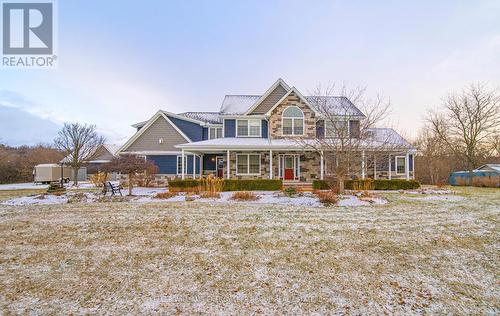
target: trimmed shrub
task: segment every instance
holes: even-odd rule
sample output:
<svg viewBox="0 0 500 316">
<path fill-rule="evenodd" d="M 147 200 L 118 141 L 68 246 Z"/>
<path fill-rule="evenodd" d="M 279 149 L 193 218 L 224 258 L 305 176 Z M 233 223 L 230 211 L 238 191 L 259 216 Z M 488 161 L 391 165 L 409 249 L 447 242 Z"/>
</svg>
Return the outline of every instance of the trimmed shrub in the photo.
<svg viewBox="0 0 500 316">
<path fill-rule="evenodd" d="M 187 179 L 185 180 L 170 180 L 168 183 L 170 193 L 171 192 L 198 192 L 199 190 L 200 184 L 200 180 Z"/>
<path fill-rule="evenodd" d="M 238 191 L 240 192 L 236 192 L 232 195 L 231 199 L 238 201 L 254 201 L 260 198 L 253 193 L 254 192 L 242 191 Z"/>
<path fill-rule="evenodd" d="M 313 189 L 314 190 L 329 190 L 331 187 L 331 183 L 325 180 L 313 180 L 313 185 L 312 183 Z"/>
<path fill-rule="evenodd" d="M 391 180 L 381 179 L 382 180 L 362 179 L 356 180 L 346 180 L 344 183 L 346 189 L 351 190 L 368 190 L 365 188 L 369 186 L 373 187 L 369 190 L 401 190 L 416 189 L 420 187 L 420 183 L 418 181 L 414 180 L 395 179 Z"/>
<path fill-rule="evenodd" d="M 229 179 L 224 181 L 223 191 L 278 191 L 282 189 L 282 180 L 260 179 L 241 180 L 237 179 Z"/>
</svg>

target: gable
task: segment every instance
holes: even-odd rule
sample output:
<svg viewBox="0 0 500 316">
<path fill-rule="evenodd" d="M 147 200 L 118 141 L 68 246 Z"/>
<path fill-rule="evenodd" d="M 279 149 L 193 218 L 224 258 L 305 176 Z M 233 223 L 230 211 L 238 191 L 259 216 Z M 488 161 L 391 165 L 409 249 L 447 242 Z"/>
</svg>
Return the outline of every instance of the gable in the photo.
<svg viewBox="0 0 500 316">
<path fill-rule="evenodd" d="M 104 145 L 101 145 L 87 160 L 86 158 L 87 161 L 106 160 L 112 160 L 114 157 L 106 148 Z"/>
<path fill-rule="evenodd" d="M 249 114 L 263 114 L 269 111 L 287 92 L 287 90 L 280 84 L 276 86 L 276 87 L 272 92 L 255 107 Z"/>
<path fill-rule="evenodd" d="M 191 122 L 171 116 L 172 115 L 167 115 L 171 122 L 177 126 L 181 131 L 193 141 L 199 141 L 203 140 L 203 127 L 196 123 Z"/>
<path fill-rule="evenodd" d="M 186 138 L 178 132 L 176 128 L 161 115 L 156 118 L 156 119 L 149 127 L 141 129 L 138 133 L 141 133 L 132 143 L 120 151 L 130 152 L 143 151 L 179 151 L 174 146 L 178 144 L 187 143 Z M 159 139 L 162 137 L 163 141 L 160 145 Z"/>
</svg>

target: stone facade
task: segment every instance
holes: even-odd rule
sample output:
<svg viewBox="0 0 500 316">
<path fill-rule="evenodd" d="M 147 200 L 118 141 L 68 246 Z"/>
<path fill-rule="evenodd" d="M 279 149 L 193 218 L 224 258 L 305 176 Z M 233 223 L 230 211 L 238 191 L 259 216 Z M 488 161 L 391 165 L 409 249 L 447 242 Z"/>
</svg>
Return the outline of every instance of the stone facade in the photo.
<svg viewBox="0 0 500 316">
<path fill-rule="evenodd" d="M 290 138 L 295 136 L 286 136 L 282 135 L 282 114 L 285 109 L 289 106 L 297 106 L 303 111 L 304 115 L 304 135 L 298 137 L 307 138 L 316 138 L 316 130 L 315 113 L 295 92 L 291 92 L 272 112 L 270 116 L 269 123 L 269 134 L 270 138 L 278 139 L 283 138 Z"/>
<path fill-rule="evenodd" d="M 269 152 L 240 152 L 234 151 L 230 153 L 230 172 L 231 170 L 230 179 L 269 179 L 269 166 Z M 315 152 L 304 152 L 300 151 L 286 152 L 279 152 L 273 151 L 273 179 L 279 179 L 279 155 L 285 154 L 294 155 L 300 155 L 300 182 L 311 182 L 316 179 L 320 179 L 320 155 Z M 260 175 L 236 175 L 236 154 L 260 154 L 261 162 Z M 224 175 L 226 176 L 227 165 L 226 167 Z"/>
</svg>

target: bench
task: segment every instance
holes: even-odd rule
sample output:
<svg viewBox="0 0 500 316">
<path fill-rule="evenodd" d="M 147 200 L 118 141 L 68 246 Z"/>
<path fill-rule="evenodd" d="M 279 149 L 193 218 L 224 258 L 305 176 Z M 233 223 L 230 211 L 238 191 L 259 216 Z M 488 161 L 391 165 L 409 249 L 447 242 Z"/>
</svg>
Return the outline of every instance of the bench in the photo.
<svg viewBox="0 0 500 316">
<path fill-rule="evenodd" d="M 117 193 L 119 193 L 121 197 L 122 195 L 121 191 L 122 187 L 121 185 L 112 184 L 112 183 L 108 181 L 109 182 L 103 182 L 103 188 L 102 192 L 104 196 L 105 195 L 109 192 L 111 193 L 111 196 L 113 196 Z"/>
</svg>

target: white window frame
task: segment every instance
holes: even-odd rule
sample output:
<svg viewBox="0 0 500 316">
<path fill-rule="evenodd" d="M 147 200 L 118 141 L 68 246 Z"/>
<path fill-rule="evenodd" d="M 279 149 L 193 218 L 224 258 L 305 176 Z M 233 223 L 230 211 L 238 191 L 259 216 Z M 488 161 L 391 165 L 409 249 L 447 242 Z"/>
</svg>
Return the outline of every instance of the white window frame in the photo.
<svg viewBox="0 0 500 316">
<path fill-rule="evenodd" d="M 339 138 L 338 135 L 327 135 L 327 123 L 333 124 L 333 122 L 329 120 L 324 120 L 324 132 L 325 138 Z M 350 120 L 338 120 L 338 122 L 345 122 L 347 125 L 347 136 L 349 139 L 350 135 Z"/>
<path fill-rule="evenodd" d="M 261 166 L 262 168 L 261 154 L 247 153 L 249 154 L 236 154 L 236 175 L 261 175 Z M 258 156 L 259 158 L 259 172 L 257 173 L 250 173 L 250 161 L 249 156 Z M 238 170 L 238 162 L 239 156 L 247 156 L 247 173 L 239 173 Z"/>
<path fill-rule="evenodd" d="M 236 131 L 236 137 L 258 137 L 258 138 L 262 137 L 262 120 L 260 119 L 236 119 L 236 127 L 235 125 Z M 247 123 L 247 135 L 240 135 L 238 131 L 238 122 L 241 121 L 246 121 Z M 255 121 L 259 123 L 259 130 L 258 128 L 259 134 L 257 135 L 250 135 L 250 121 Z"/>
<path fill-rule="evenodd" d="M 305 116 L 303 111 L 298 106 L 292 105 L 293 106 L 289 106 L 283 110 L 281 117 L 281 132 L 282 136 L 304 136 L 305 132 Z M 294 107 L 300 110 L 302 114 L 302 118 L 296 117 L 284 117 L 283 114 L 287 109 L 293 107 Z M 284 128 L 284 119 L 291 119 L 292 121 L 292 134 L 284 134 L 283 130 Z M 295 134 L 295 120 L 299 119 L 303 120 L 302 121 L 302 133 L 300 134 Z"/>
<path fill-rule="evenodd" d="M 214 139 L 223 138 L 222 131 L 222 127 L 209 127 L 208 132 L 208 138 L 209 140 Z M 211 135 L 211 130 L 212 132 L 213 130 L 215 138 L 214 136 L 212 139 Z M 220 134 L 219 137 L 217 131 L 220 130 Z"/>
<path fill-rule="evenodd" d="M 396 175 L 402 175 L 406 174 L 406 156 L 395 156 L 395 169 Z M 402 173 L 399 173 L 398 170 L 398 158 L 403 158 L 404 163 L 403 164 L 404 168 Z"/>
<path fill-rule="evenodd" d="M 181 163 L 180 168 L 180 169 L 182 169 L 182 159 L 181 161 L 178 160 L 183 158 L 182 157 L 182 155 L 177 155 L 176 163 L 177 161 L 176 170 L 176 174 L 181 176 L 182 172 L 183 171 L 181 170 L 179 170 L 179 162 Z M 187 171 L 187 164 L 188 160 L 187 159 L 188 155 L 184 155 L 184 170 L 186 175 Z"/>
</svg>

